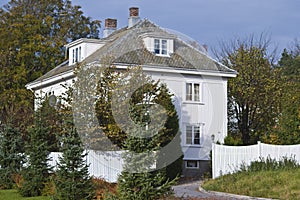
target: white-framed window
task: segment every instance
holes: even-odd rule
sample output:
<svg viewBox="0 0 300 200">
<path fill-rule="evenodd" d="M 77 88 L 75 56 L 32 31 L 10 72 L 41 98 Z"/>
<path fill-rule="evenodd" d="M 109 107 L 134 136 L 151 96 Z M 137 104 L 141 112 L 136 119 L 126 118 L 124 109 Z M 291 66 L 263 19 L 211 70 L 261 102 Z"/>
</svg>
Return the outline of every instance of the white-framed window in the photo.
<svg viewBox="0 0 300 200">
<path fill-rule="evenodd" d="M 201 124 L 197 124 L 193 125 L 191 124 L 187 124 L 185 127 L 185 141 L 186 145 L 201 145 L 202 126 Z"/>
<path fill-rule="evenodd" d="M 73 64 L 81 61 L 81 47 L 82 46 L 78 47 L 72 50 L 72 62 Z"/>
<path fill-rule="evenodd" d="M 73 48 L 72 53 L 72 63 L 75 63 L 75 50 Z"/>
<path fill-rule="evenodd" d="M 195 168 L 193 169 L 198 168 L 199 168 L 199 161 L 195 160 L 186 160 L 185 163 L 185 167 L 188 168 Z"/>
<path fill-rule="evenodd" d="M 186 101 L 193 101 L 200 102 L 200 83 L 186 83 Z"/>
<path fill-rule="evenodd" d="M 167 55 L 167 40 L 165 39 L 154 39 L 154 53 L 157 55 Z"/>
</svg>

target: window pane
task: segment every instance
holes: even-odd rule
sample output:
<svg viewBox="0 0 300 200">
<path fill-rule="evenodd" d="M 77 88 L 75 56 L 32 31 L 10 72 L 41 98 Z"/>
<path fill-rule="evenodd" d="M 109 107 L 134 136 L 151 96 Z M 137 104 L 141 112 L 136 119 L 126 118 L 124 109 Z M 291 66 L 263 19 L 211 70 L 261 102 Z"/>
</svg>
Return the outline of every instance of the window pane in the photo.
<svg viewBox="0 0 300 200">
<path fill-rule="evenodd" d="M 155 54 L 160 54 L 160 40 L 158 39 L 154 39 L 154 50 Z"/>
<path fill-rule="evenodd" d="M 192 100 L 192 83 L 187 83 L 186 86 L 186 100 L 192 101 L 190 100 Z"/>
<path fill-rule="evenodd" d="M 192 144 L 192 126 L 186 126 L 186 144 Z"/>
<path fill-rule="evenodd" d="M 79 56 L 78 60 L 80 63 L 81 59 L 81 45 L 79 48 Z"/>
<path fill-rule="evenodd" d="M 76 62 L 75 61 L 75 50 L 73 48 L 72 55 L 72 63 Z"/>
<path fill-rule="evenodd" d="M 193 161 L 189 160 L 191 161 L 186 161 L 186 167 L 189 168 L 198 168 L 198 161 Z"/>
<path fill-rule="evenodd" d="M 167 40 L 162 40 L 162 53 L 160 54 L 166 55 L 167 53 Z"/>
<path fill-rule="evenodd" d="M 200 85 L 198 84 L 194 84 L 194 101 L 200 101 L 200 90 L 199 92 L 200 88 Z"/>
<path fill-rule="evenodd" d="M 200 144 L 200 127 L 199 126 L 195 126 L 194 129 L 194 144 Z"/>
<path fill-rule="evenodd" d="M 75 62 L 78 62 L 78 48 L 76 48 L 76 52 L 75 54 L 76 58 L 75 56 Z"/>
</svg>

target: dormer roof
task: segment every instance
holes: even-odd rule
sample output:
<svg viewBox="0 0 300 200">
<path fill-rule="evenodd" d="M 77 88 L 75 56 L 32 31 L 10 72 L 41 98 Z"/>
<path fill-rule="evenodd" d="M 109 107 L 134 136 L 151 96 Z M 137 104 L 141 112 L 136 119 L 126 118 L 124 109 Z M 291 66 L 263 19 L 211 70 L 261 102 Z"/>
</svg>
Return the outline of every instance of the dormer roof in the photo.
<svg viewBox="0 0 300 200">
<path fill-rule="evenodd" d="M 101 63 L 101 60 L 107 56 L 113 59 L 113 64 L 118 65 L 134 65 L 149 66 L 166 69 L 170 68 L 175 69 L 193 70 L 198 72 L 221 73 L 230 77 L 235 76 L 236 72 L 208 56 L 206 52 L 183 40 L 175 34 L 171 33 L 155 24 L 148 19 L 141 20 L 130 28 L 126 27 L 115 31 L 106 38 L 101 40 L 91 39 L 80 39 L 65 45 L 68 49 L 84 41 L 88 42 L 103 43 L 100 48 L 86 58 L 83 63 Z M 156 55 L 148 49 L 143 40 L 144 37 L 164 38 L 172 40 L 174 42 L 173 53 L 164 57 Z M 75 65 L 69 66 L 66 63 L 58 66 L 41 77 L 34 82 L 55 76 L 59 73 L 74 70 Z"/>
</svg>

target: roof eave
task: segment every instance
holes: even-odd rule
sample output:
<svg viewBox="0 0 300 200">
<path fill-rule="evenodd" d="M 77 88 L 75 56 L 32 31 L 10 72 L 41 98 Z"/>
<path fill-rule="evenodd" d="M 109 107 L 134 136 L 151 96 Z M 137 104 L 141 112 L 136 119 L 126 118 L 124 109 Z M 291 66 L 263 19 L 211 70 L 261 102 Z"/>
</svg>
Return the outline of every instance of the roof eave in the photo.
<svg viewBox="0 0 300 200">
<path fill-rule="evenodd" d="M 26 88 L 33 91 L 46 87 L 50 85 L 53 85 L 57 83 L 61 83 L 62 81 L 66 81 L 75 78 L 74 70 L 70 69 L 72 70 L 69 70 L 60 74 L 55 75 L 44 79 L 31 82 L 25 85 Z"/>
</svg>

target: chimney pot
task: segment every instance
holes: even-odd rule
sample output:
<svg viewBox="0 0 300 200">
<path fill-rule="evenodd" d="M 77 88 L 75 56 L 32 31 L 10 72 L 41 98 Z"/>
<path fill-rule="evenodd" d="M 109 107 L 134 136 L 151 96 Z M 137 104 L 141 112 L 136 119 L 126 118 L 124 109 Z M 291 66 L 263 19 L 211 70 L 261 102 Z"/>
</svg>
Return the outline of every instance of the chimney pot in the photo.
<svg viewBox="0 0 300 200">
<path fill-rule="evenodd" d="M 137 7 L 133 7 L 129 8 L 130 13 L 130 17 L 138 17 L 139 15 L 139 8 Z"/>
<path fill-rule="evenodd" d="M 105 38 L 107 37 L 115 31 L 117 27 L 117 19 L 116 19 L 109 18 L 105 19 L 105 29 L 103 31 L 103 37 Z"/>
<path fill-rule="evenodd" d="M 114 19 L 109 18 L 105 19 L 105 28 L 115 28 L 113 29 L 117 28 L 117 19 Z"/>
<path fill-rule="evenodd" d="M 137 7 L 132 7 L 130 8 L 129 9 L 130 13 L 128 14 L 130 14 L 128 24 L 128 28 L 131 28 L 132 27 L 140 21 L 139 12 L 139 8 Z"/>
</svg>

